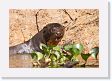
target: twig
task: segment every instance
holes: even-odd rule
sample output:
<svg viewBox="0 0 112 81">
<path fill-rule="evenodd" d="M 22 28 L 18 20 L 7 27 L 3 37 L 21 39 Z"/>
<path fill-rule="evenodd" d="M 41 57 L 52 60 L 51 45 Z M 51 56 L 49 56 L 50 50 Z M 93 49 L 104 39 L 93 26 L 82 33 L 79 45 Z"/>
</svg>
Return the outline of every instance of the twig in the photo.
<svg viewBox="0 0 112 81">
<path fill-rule="evenodd" d="M 67 14 L 72 21 L 75 21 L 73 19 L 68 12 L 64 9 L 62 10 L 66 13 L 64 14 Z"/>
<path fill-rule="evenodd" d="M 36 24 L 38 32 L 39 32 L 38 20 L 37 19 L 38 15 L 40 10 L 43 10 L 41 9 L 36 13 L 35 18 L 36 16 Z"/>
</svg>

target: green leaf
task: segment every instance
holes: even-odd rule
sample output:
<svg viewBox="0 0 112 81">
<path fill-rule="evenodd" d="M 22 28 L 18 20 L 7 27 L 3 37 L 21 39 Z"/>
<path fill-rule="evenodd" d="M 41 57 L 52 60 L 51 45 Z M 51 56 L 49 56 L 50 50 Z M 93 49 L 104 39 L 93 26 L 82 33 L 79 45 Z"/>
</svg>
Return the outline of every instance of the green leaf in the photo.
<svg viewBox="0 0 112 81">
<path fill-rule="evenodd" d="M 99 47 L 94 47 L 96 48 L 92 48 L 90 52 L 89 52 L 93 58 L 97 59 L 97 56 L 99 52 Z"/>
<path fill-rule="evenodd" d="M 52 54 L 50 57 L 50 58 L 52 61 L 56 61 L 57 59 L 55 54 Z"/>
<path fill-rule="evenodd" d="M 35 59 L 35 61 L 38 57 L 36 53 L 34 52 L 32 52 L 31 55 L 32 59 Z"/>
<path fill-rule="evenodd" d="M 70 52 L 71 52 L 73 56 L 77 57 L 80 53 L 80 50 L 76 48 L 72 48 Z"/>
<path fill-rule="evenodd" d="M 79 51 L 80 54 L 83 50 L 83 45 L 81 44 L 75 44 L 74 43 L 73 48 L 77 48 Z"/>
<path fill-rule="evenodd" d="M 72 45 L 68 45 L 64 46 L 64 50 L 69 51 L 71 51 L 69 52 L 73 55 L 71 56 L 75 55 L 77 57 L 80 53 L 81 55 L 81 53 L 83 50 L 83 45 L 81 44 L 70 44 Z"/>
<path fill-rule="evenodd" d="M 61 46 L 57 46 L 53 47 L 53 50 L 60 51 L 61 51 Z"/>
<path fill-rule="evenodd" d="M 64 48 L 64 50 L 70 50 L 72 47 L 72 45 L 65 45 Z"/>
<path fill-rule="evenodd" d="M 58 60 L 61 56 L 59 51 L 55 51 L 54 53 L 56 56 Z"/>
<path fill-rule="evenodd" d="M 82 54 L 81 52 L 81 56 L 86 62 L 87 60 L 90 56 L 92 54 Z"/>
<path fill-rule="evenodd" d="M 40 44 L 40 48 L 41 50 L 46 49 L 47 49 L 47 46 L 45 44 L 41 43 Z"/>
<path fill-rule="evenodd" d="M 49 48 L 43 48 L 43 54 L 48 55 L 50 54 L 50 52 Z"/>
<path fill-rule="evenodd" d="M 39 52 L 35 52 L 35 53 L 37 56 L 37 60 L 39 60 L 43 58 L 45 56 L 43 54 Z"/>
<path fill-rule="evenodd" d="M 52 48 L 56 46 L 50 45 L 48 46 L 49 50 L 50 50 L 54 49 Z"/>
<path fill-rule="evenodd" d="M 62 64 L 66 63 L 65 62 L 68 58 L 66 56 L 62 56 L 61 60 L 60 58 L 60 63 Z"/>
</svg>

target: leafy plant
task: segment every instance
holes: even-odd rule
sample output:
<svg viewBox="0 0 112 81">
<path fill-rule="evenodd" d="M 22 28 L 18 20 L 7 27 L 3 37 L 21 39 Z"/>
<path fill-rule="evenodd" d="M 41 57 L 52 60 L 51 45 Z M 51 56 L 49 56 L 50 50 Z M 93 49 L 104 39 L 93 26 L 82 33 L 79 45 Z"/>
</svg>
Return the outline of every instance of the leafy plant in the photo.
<svg viewBox="0 0 112 81">
<path fill-rule="evenodd" d="M 81 56 L 85 61 L 84 67 L 85 65 L 86 64 L 89 57 L 91 56 L 97 60 L 97 56 L 99 52 L 99 47 L 96 47 L 92 48 L 88 54 L 85 54 L 81 53 Z"/>
<path fill-rule="evenodd" d="M 97 56 L 99 52 L 99 47 L 95 47 L 91 49 L 89 53 L 91 54 L 91 56 L 97 60 Z"/>
<path fill-rule="evenodd" d="M 85 61 L 85 65 L 87 61 L 90 56 L 94 56 L 92 57 L 97 58 L 98 52 L 99 52 L 99 48 L 98 47 L 92 48 L 88 54 L 83 54 L 82 52 L 84 48 L 82 44 L 72 44 L 61 46 L 48 46 L 44 44 L 41 43 L 40 46 L 41 51 L 42 49 L 42 53 L 40 52 L 32 52 L 31 56 L 32 56 L 33 61 L 36 61 L 38 63 L 37 66 L 42 67 L 48 67 L 52 68 L 65 67 L 69 68 L 73 67 L 78 64 L 79 64 L 80 60 L 77 58 L 80 54 L 81 56 Z"/>
<path fill-rule="evenodd" d="M 79 54 L 81 54 L 82 51 L 83 50 L 83 45 L 82 44 L 71 44 L 71 45 L 66 45 L 66 46 L 64 46 L 64 50 L 69 52 L 69 53 L 71 53 L 69 54 L 71 56 L 70 61 L 73 58 L 77 59 L 77 57 Z M 70 54 L 71 54 L 71 55 Z"/>
</svg>

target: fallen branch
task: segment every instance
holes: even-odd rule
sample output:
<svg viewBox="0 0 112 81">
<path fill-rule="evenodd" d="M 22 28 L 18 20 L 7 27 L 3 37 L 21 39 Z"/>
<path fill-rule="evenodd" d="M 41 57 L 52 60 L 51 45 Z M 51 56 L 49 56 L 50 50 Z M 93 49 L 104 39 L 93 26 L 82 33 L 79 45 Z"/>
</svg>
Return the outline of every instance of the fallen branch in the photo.
<svg viewBox="0 0 112 81">
<path fill-rule="evenodd" d="M 38 20 L 37 19 L 38 15 L 40 10 L 43 10 L 41 9 L 36 13 L 35 18 L 36 16 L 36 24 L 38 32 L 39 32 Z"/>
</svg>

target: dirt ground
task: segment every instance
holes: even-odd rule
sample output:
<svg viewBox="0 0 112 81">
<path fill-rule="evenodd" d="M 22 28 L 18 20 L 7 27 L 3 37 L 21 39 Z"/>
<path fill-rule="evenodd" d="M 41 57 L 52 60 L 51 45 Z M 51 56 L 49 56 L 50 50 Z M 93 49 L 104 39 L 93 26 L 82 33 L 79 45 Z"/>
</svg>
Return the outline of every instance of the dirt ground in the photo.
<svg viewBox="0 0 112 81">
<path fill-rule="evenodd" d="M 78 43 L 82 43 L 84 46 L 84 53 L 88 53 L 88 51 L 92 48 L 96 46 L 99 46 L 99 10 L 97 9 L 65 9 L 67 10 L 61 9 L 39 9 L 41 10 L 35 9 L 10 9 L 9 12 L 9 33 L 9 46 L 13 46 L 28 40 L 37 33 L 38 33 L 36 23 L 36 16 L 35 16 L 38 11 L 37 20 L 37 21 L 39 28 L 40 31 L 46 24 L 51 23 L 59 23 L 66 27 L 66 29 L 65 34 L 63 38 L 59 44 L 60 45 L 62 45 L 66 43 L 71 43 L 73 42 Z"/>
</svg>

